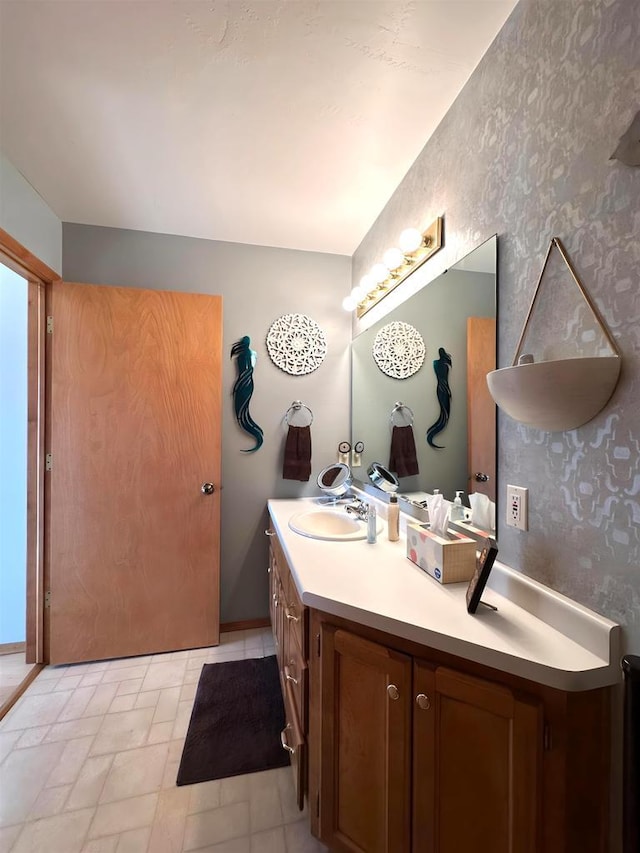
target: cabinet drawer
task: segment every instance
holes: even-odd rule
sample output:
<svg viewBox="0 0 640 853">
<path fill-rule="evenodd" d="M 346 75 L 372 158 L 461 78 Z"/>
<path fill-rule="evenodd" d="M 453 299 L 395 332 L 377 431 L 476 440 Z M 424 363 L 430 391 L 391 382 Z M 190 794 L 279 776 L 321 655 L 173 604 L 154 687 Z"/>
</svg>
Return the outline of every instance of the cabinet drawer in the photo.
<svg viewBox="0 0 640 853">
<path fill-rule="evenodd" d="M 308 609 L 302 604 L 286 558 L 279 540 L 274 536 L 270 541 L 272 552 L 272 562 L 281 580 L 283 592 L 283 620 L 288 627 L 284 629 L 294 636 L 304 659 L 308 659 L 307 637 Z"/>
<path fill-rule="evenodd" d="M 294 702 L 290 682 L 287 682 L 284 692 L 284 700 L 286 720 L 286 727 L 281 733 L 282 746 L 289 752 L 295 787 L 297 804 L 301 811 L 304 807 L 304 799 L 306 788 L 306 745 L 302 731 L 298 723 L 297 716 L 294 710 Z"/>
<path fill-rule="evenodd" d="M 308 659 L 308 650 L 306 647 L 306 643 L 308 632 L 306 627 L 306 623 L 308 615 L 307 608 L 303 606 L 298 595 L 293 578 L 288 574 L 285 586 L 286 604 L 284 610 L 284 617 L 288 624 L 290 634 L 293 636 L 304 659 Z"/>
<path fill-rule="evenodd" d="M 286 655 L 283 671 L 284 681 L 290 688 L 293 706 L 293 711 L 296 715 L 300 727 L 303 732 L 307 731 L 308 719 L 308 667 L 300 657 L 296 648 L 290 643 L 289 654 Z"/>
</svg>

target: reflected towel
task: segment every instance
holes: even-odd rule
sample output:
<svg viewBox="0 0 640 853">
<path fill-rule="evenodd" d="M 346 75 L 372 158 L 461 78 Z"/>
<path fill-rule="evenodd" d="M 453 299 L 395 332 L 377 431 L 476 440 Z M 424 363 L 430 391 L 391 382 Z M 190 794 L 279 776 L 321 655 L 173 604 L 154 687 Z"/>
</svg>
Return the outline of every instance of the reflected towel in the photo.
<svg viewBox="0 0 640 853">
<path fill-rule="evenodd" d="M 283 471 L 283 479 L 308 481 L 311 473 L 311 434 L 309 426 L 296 427 L 289 425 L 285 445 Z"/>
<path fill-rule="evenodd" d="M 393 426 L 391 442 L 389 469 L 399 477 L 411 476 L 419 473 L 416 448 L 413 430 L 412 426 Z"/>
</svg>

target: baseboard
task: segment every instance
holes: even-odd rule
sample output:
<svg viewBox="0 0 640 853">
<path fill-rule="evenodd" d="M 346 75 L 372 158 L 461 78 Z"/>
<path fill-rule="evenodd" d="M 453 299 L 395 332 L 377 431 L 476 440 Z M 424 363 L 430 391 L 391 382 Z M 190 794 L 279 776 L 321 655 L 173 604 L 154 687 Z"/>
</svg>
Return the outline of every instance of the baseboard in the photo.
<svg viewBox="0 0 640 853">
<path fill-rule="evenodd" d="M 231 632 L 235 631 L 270 627 L 270 622 L 269 618 L 264 618 L 262 619 L 249 620 L 223 623 L 220 626 L 220 632 Z"/>
<path fill-rule="evenodd" d="M 0 644 L 0 655 L 14 654 L 26 651 L 26 642 L 18 642 L 16 643 L 8 643 Z"/>
</svg>

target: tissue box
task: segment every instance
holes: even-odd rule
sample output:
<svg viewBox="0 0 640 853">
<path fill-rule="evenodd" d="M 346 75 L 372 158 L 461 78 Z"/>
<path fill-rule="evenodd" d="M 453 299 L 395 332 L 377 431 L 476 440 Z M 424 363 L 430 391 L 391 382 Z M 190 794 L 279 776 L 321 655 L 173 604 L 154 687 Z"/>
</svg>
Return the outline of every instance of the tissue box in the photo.
<svg viewBox="0 0 640 853">
<path fill-rule="evenodd" d="M 444 538 L 431 532 L 426 526 L 408 522 L 406 535 L 407 547 L 407 557 L 442 584 L 467 581 L 472 578 L 476 568 L 476 541 L 456 532 L 451 532 L 448 538 Z"/>
</svg>

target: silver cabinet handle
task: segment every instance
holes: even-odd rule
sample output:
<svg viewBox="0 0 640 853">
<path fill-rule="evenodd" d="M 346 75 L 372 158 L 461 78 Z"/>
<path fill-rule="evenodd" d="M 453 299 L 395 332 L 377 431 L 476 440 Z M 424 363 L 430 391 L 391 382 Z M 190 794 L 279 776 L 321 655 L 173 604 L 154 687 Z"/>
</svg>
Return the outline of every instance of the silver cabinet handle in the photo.
<svg viewBox="0 0 640 853">
<path fill-rule="evenodd" d="M 296 750 L 290 746 L 287 742 L 286 737 L 286 732 L 292 727 L 288 723 L 285 728 L 281 732 L 281 742 L 283 749 L 284 749 L 291 754 L 295 754 Z"/>
<path fill-rule="evenodd" d="M 430 705 L 430 701 L 428 695 L 421 693 L 416 696 L 416 703 L 421 710 L 429 710 L 431 706 Z"/>
<path fill-rule="evenodd" d="M 272 537 L 276 535 L 275 531 L 267 530 L 264 531 L 264 532 L 266 536 Z"/>
<path fill-rule="evenodd" d="M 201 490 L 202 494 L 206 495 L 210 495 L 215 492 L 215 488 L 214 484 L 209 482 L 202 483 Z"/>
<path fill-rule="evenodd" d="M 286 618 L 290 621 L 297 623 L 300 621 L 299 618 L 291 614 L 288 607 L 285 607 L 285 612 Z"/>
<path fill-rule="evenodd" d="M 390 683 L 387 688 L 387 693 L 390 699 L 395 701 L 399 699 L 400 693 L 396 685 Z"/>
<path fill-rule="evenodd" d="M 295 677 L 290 674 L 290 667 L 285 665 L 284 669 L 284 673 L 286 681 L 291 681 L 294 685 L 298 686 L 298 681 Z"/>
<path fill-rule="evenodd" d="M 489 481 L 490 477 L 486 473 L 478 472 L 474 474 L 474 479 L 478 482 L 485 482 Z"/>
</svg>

